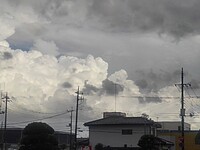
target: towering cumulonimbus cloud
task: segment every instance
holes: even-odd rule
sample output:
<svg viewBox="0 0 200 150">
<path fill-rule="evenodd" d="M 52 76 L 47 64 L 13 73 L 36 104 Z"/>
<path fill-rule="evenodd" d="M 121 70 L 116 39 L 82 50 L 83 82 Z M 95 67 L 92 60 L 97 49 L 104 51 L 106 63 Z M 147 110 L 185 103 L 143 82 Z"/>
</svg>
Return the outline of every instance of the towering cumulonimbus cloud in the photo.
<svg viewBox="0 0 200 150">
<path fill-rule="evenodd" d="M 32 51 L 13 50 L 7 47 L 1 46 L 1 58 L 0 62 L 1 72 L 0 82 L 2 86 L 2 90 L 8 91 L 10 95 L 14 97 L 17 105 L 21 105 L 25 107 L 29 106 L 30 109 L 41 111 L 55 111 L 61 107 L 64 111 L 63 105 L 65 107 L 64 103 L 67 101 L 68 106 L 73 106 L 74 102 L 73 100 L 75 95 L 74 93 L 77 89 L 78 86 L 80 86 L 85 94 L 91 94 L 91 90 L 94 97 L 96 95 L 108 97 L 114 97 L 114 95 L 140 95 L 139 89 L 134 83 L 133 81 L 126 79 L 128 78 L 127 74 L 125 70 L 121 70 L 113 74 L 108 77 L 108 64 L 100 58 L 95 58 L 90 55 L 84 59 L 80 59 L 76 57 L 68 56 L 60 56 L 58 59 L 54 56 L 43 54 L 41 52 L 32 50 Z M 96 107 L 98 107 L 105 103 L 105 102 L 109 104 L 113 102 L 105 99 L 104 99 L 99 101 L 101 103 L 96 103 Z M 88 103 L 87 102 L 86 106 L 90 107 L 95 105 Z"/>
<path fill-rule="evenodd" d="M 90 55 L 84 59 L 80 59 L 75 57 L 69 56 L 62 56 L 58 58 L 50 55 L 44 55 L 38 51 L 31 51 L 25 52 L 21 50 L 13 50 L 7 47 L 0 46 L 0 50 L 1 58 L 0 62 L 1 72 L 0 83 L 5 86 L 3 90 L 9 91 L 10 94 L 20 100 L 18 102 L 24 105 L 28 104 L 35 109 L 39 109 L 38 105 L 44 101 L 48 101 L 50 99 L 54 99 L 56 104 L 57 97 L 53 97 L 60 94 L 55 94 L 58 92 L 62 95 L 61 93 L 66 92 L 67 95 L 73 96 L 78 86 L 87 88 L 87 84 L 100 89 L 99 94 L 107 93 L 108 95 L 112 94 L 113 95 L 115 90 L 117 95 L 119 91 L 123 91 L 122 85 L 118 85 L 114 91 L 114 82 L 107 79 L 107 73 L 108 65 L 103 59 L 99 58 L 95 58 Z M 42 110 L 45 106 L 41 106 Z"/>
<path fill-rule="evenodd" d="M 85 59 L 69 56 L 61 56 L 57 58 L 55 56 L 43 54 L 41 52 L 32 50 L 32 51 L 13 50 L 8 47 L 0 46 L 0 67 L 1 73 L 0 80 L 2 93 L 8 92 L 10 97 L 12 97 L 12 108 L 13 116 L 17 112 L 21 112 L 25 109 L 27 109 L 38 112 L 55 112 L 64 111 L 76 105 L 75 101 L 76 97 L 75 90 L 76 92 L 79 85 L 81 91 L 82 89 L 85 96 L 88 97 L 86 102 L 84 103 L 84 107 L 91 111 L 82 114 L 82 117 L 88 119 L 96 114 L 102 113 L 102 111 L 109 109 L 113 102 L 114 95 L 140 94 L 137 86 L 132 81 L 127 79 L 127 74 L 125 70 L 121 70 L 108 77 L 108 64 L 101 58 L 95 58 L 89 54 Z M 120 105 L 119 109 L 124 109 L 124 105 Z M 102 110 L 102 105 L 106 104 L 106 107 Z M 26 115 L 27 118 L 33 115 L 31 112 L 30 116 Z M 94 101 L 93 97 L 96 97 Z M 105 97 L 102 99 L 99 97 Z M 10 117 L 14 120 L 14 117 Z"/>
</svg>

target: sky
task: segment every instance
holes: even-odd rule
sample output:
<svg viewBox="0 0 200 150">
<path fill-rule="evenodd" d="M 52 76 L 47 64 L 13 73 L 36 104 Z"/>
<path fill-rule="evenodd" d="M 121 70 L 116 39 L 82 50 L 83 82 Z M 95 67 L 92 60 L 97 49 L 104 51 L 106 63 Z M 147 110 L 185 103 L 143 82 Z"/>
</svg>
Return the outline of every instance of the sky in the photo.
<svg viewBox="0 0 200 150">
<path fill-rule="evenodd" d="M 180 111 L 180 87 L 174 85 L 180 83 L 181 71 L 182 67 L 184 70 L 184 83 L 191 83 L 191 87 L 184 87 L 186 115 L 185 120 L 192 125 L 193 129 L 198 130 L 200 121 L 199 115 L 200 109 L 199 98 L 195 98 L 200 94 L 200 73 L 199 62 L 200 29 L 199 10 L 200 0 L 139 0 L 41 0 L 37 0 L 33 1 L 29 0 L 0 0 L 0 68 L 1 72 L 0 79 L 0 86 L 3 97 L 7 91 L 10 100 L 8 106 L 8 126 L 23 127 L 29 122 L 38 120 L 43 121 L 48 123 L 57 130 L 67 131 L 70 129 L 67 126 L 70 121 L 70 112 L 59 116 L 57 115 L 75 108 L 76 102 L 76 92 L 79 88 L 83 94 L 84 100 L 80 102 L 79 109 L 79 125 L 82 130 L 88 130 L 82 126 L 85 122 L 101 118 L 103 113 L 115 111 L 124 112 L 129 116 L 140 116 L 145 113 L 152 119 L 156 121 L 180 121 L 179 113 Z M 1 110 L 4 110 L 5 104 L 2 99 Z M 195 115 L 189 118 L 189 114 Z M 3 114 L 0 119 L 3 121 Z"/>
</svg>

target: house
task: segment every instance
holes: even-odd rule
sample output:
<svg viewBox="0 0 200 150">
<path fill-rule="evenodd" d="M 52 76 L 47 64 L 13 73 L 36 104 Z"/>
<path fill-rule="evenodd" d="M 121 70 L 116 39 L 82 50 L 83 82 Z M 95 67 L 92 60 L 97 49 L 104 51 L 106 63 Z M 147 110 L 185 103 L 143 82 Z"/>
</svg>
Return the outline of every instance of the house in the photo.
<svg viewBox="0 0 200 150">
<path fill-rule="evenodd" d="M 157 134 L 159 138 L 165 139 L 174 143 L 174 148 L 173 146 L 172 150 L 180 150 L 180 144 L 182 136 L 181 129 L 181 121 L 161 121 L 163 122 L 158 122 L 163 126 L 157 130 Z M 191 130 L 191 125 L 188 123 L 184 122 L 184 147 L 186 150 L 190 149 L 195 150 L 199 150 L 200 148 L 200 142 L 198 142 L 198 140 L 200 141 L 200 131 L 196 130 Z"/>
<path fill-rule="evenodd" d="M 157 128 L 161 126 L 152 120 L 144 117 L 126 117 L 125 113 L 115 112 L 105 112 L 103 116 L 105 116 L 103 118 L 89 122 L 85 123 L 84 125 L 89 127 L 89 144 L 91 145 L 92 149 L 99 143 L 103 144 L 105 146 L 119 148 L 125 147 L 135 149 L 133 148 L 138 148 L 138 142 L 142 135 L 148 134 L 149 135 L 156 135 Z"/>
</svg>

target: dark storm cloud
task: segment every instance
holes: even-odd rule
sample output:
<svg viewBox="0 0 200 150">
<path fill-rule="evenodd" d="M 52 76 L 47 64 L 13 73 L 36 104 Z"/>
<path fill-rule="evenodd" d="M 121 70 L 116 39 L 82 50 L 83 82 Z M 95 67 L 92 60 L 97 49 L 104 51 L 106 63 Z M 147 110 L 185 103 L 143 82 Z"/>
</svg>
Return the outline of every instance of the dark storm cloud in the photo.
<svg viewBox="0 0 200 150">
<path fill-rule="evenodd" d="M 9 52 L 1 52 L 0 54 L 1 58 L 5 60 L 12 59 L 13 57 L 13 55 Z"/>
<path fill-rule="evenodd" d="M 146 94 L 152 93 L 156 94 L 160 89 L 165 87 L 168 86 L 175 86 L 175 83 L 178 89 L 181 88 L 179 84 L 180 84 L 181 76 L 181 70 L 176 70 L 172 72 L 163 71 L 159 71 L 161 72 L 151 70 L 147 71 L 142 70 L 144 71 L 139 70 L 141 71 L 137 71 L 137 79 L 135 82 L 136 84 L 139 88 L 141 93 Z M 192 78 L 192 77 L 188 72 L 184 72 L 184 81 L 185 84 L 189 83 L 187 87 L 186 85 L 184 88 L 188 96 L 192 96 L 195 97 L 199 91 L 200 85 L 200 81 Z M 139 97 L 138 100 L 141 104 L 150 103 L 158 103 L 162 102 L 162 98 L 155 96 L 148 96 L 146 97 Z M 189 86 L 190 83 L 191 86 Z"/>
<path fill-rule="evenodd" d="M 13 58 L 13 55 L 12 54 L 8 52 L 4 52 L 3 55 L 4 60 L 5 59 L 9 59 Z"/>
<path fill-rule="evenodd" d="M 193 79 L 192 79 L 190 83 L 191 83 L 191 87 L 194 89 L 199 89 L 200 87 L 200 81 Z"/>
<path fill-rule="evenodd" d="M 183 0 L 173 0 L 175 1 L 167 0 L 139 0 L 141 1 L 135 0 L 114 0 L 116 1 L 108 0 L 93 0 L 93 3 L 89 10 L 89 12 L 93 17 L 97 17 L 100 21 L 105 23 L 106 27 L 110 28 L 111 30 L 118 31 L 131 31 L 138 30 L 146 32 L 156 31 L 160 34 L 165 33 L 172 35 L 178 38 L 191 34 L 200 34 L 200 29 L 199 27 L 200 23 L 199 16 L 200 12 L 199 8 L 200 4 L 200 1 L 196 0 L 189 1 Z"/>
<path fill-rule="evenodd" d="M 73 86 L 68 82 L 64 82 L 62 85 L 62 87 L 67 88 L 71 88 Z"/>
<path fill-rule="evenodd" d="M 152 92 L 158 92 L 158 90 L 166 86 L 173 85 L 176 83 L 178 83 L 180 80 L 180 74 L 181 74 L 180 70 L 177 70 L 173 72 L 161 71 L 163 72 L 154 72 L 153 70 L 145 71 L 139 70 L 136 72 L 137 76 L 137 80 L 135 82 L 136 84 L 139 88 L 141 92 L 149 93 Z"/>
<path fill-rule="evenodd" d="M 110 95 L 115 95 L 116 93 L 116 95 L 120 93 L 118 92 L 122 92 L 124 90 L 123 86 L 115 83 L 107 79 L 103 81 L 102 84 L 102 92 L 107 94 Z"/>
<path fill-rule="evenodd" d="M 85 81 L 85 84 L 83 90 L 82 90 L 84 94 L 88 95 L 96 93 L 100 91 L 100 89 L 94 86 L 87 83 L 87 81 Z"/>
<path fill-rule="evenodd" d="M 104 95 L 102 94 L 112 95 L 119 94 L 120 91 L 121 93 L 124 89 L 124 87 L 122 85 L 115 83 L 114 82 L 107 79 L 103 81 L 102 82 L 102 87 L 100 88 L 94 87 L 96 86 L 91 85 L 86 82 L 85 83 L 83 90 L 83 93 L 86 94 L 93 94 Z"/>
</svg>

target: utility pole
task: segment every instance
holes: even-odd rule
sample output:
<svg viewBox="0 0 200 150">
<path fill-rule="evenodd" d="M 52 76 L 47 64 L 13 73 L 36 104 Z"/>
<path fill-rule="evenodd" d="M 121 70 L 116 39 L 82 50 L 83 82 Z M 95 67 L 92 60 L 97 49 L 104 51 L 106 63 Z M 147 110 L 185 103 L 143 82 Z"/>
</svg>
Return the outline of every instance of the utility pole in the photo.
<svg viewBox="0 0 200 150">
<path fill-rule="evenodd" d="M 181 76 L 181 109 L 180 113 L 181 117 L 182 131 L 181 129 L 182 133 L 181 131 L 182 139 L 183 139 L 182 142 L 183 140 L 182 150 L 184 150 L 184 119 L 185 115 L 184 102 L 184 76 L 183 69 L 182 67 Z"/>
<path fill-rule="evenodd" d="M 1 140 L 1 144 L 0 142 L 1 145 L 0 147 L 1 149 L 2 150 L 3 150 L 3 120 L 1 123 L 1 138 L 0 136 Z"/>
<path fill-rule="evenodd" d="M 6 137 L 7 123 L 7 107 L 8 99 L 10 99 L 8 96 L 7 91 L 5 97 L 1 98 L 4 99 L 5 99 L 5 119 L 4 117 L 5 121 L 4 119 L 4 125 L 3 138 L 4 149 L 6 150 L 6 144 L 7 140 L 6 142 Z"/>
<path fill-rule="evenodd" d="M 73 108 L 67 112 L 70 112 L 70 121 L 69 125 L 70 129 L 70 150 L 72 150 L 72 112 L 74 111 Z"/>
<path fill-rule="evenodd" d="M 4 134 L 3 136 L 4 132 L 3 127 L 3 120 L 1 123 L 1 131 L 0 144 L 0 148 L 3 150 L 3 146 L 4 140 L 3 142 L 4 136 L 3 138 Z M 6 112 L 2 111 L 1 105 L 2 106 L 1 104 L 0 109 L 0 114 L 4 114 Z M 2 95 L 2 90 L 1 93 L 0 98 L 1 102 L 0 102 L 2 105 L 2 100 L 3 96 Z"/>
<path fill-rule="evenodd" d="M 79 91 L 79 87 L 78 86 L 78 91 L 74 93 L 78 94 L 77 95 L 76 109 L 76 114 L 75 127 L 75 141 L 74 139 L 75 146 L 75 150 L 77 149 L 77 130 L 78 116 L 78 111 L 79 107 L 78 109 L 79 104 L 79 100 L 83 100 L 83 97 L 79 95 L 83 95 L 83 93 Z"/>
<path fill-rule="evenodd" d="M 184 119 L 185 115 L 184 100 L 184 86 L 188 87 L 186 86 L 191 86 L 191 84 L 185 84 L 184 81 L 184 74 L 183 69 L 182 67 L 181 74 L 181 83 L 179 84 L 175 84 L 175 86 L 181 86 L 181 107 L 180 111 L 181 121 L 181 136 L 180 138 L 182 139 L 178 139 L 182 142 L 178 144 L 182 144 L 179 146 L 181 146 L 181 150 L 184 150 Z"/>
</svg>

